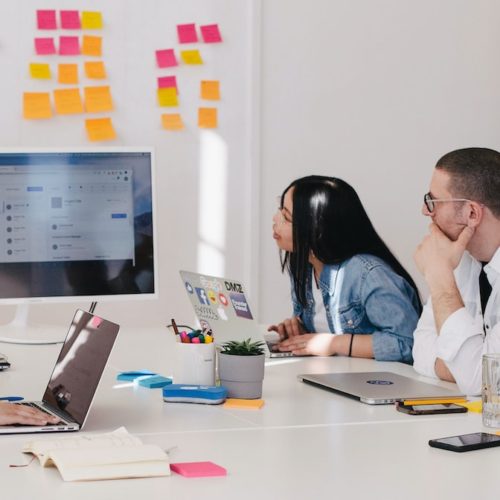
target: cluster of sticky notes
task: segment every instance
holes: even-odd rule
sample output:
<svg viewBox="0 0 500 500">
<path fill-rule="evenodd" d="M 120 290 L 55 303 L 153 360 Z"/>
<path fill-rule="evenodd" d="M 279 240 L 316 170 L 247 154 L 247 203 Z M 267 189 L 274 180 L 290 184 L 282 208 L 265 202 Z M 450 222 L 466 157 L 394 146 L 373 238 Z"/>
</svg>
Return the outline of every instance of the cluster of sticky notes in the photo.
<svg viewBox="0 0 500 500">
<path fill-rule="evenodd" d="M 102 37 L 93 35 L 82 35 L 81 37 L 77 36 L 59 36 L 57 46 L 54 38 L 46 37 L 36 37 L 34 40 L 35 53 L 42 56 L 53 55 L 57 54 L 61 56 L 69 56 L 82 55 L 96 57 L 101 57 L 102 53 Z"/>
<path fill-rule="evenodd" d="M 80 12 L 76 10 L 61 10 L 59 13 L 59 24 L 56 10 L 37 10 L 37 28 L 40 30 L 53 30 L 62 29 L 66 30 L 93 29 L 102 29 L 103 25 L 103 21 L 101 12 L 89 11 L 82 11 L 80 16 Z"/>
</svg>

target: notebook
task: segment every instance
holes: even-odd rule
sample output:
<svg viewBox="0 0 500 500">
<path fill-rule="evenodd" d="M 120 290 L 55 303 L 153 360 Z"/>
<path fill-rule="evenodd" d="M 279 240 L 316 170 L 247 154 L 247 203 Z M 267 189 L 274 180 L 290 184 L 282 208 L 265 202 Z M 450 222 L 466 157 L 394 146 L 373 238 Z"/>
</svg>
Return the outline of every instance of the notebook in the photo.
<svg viewBox="0 0 500 500">
<path fill-rule="evenodd" d="M 26 404 L 59 417 L 62 422 L 45 426 L 34 426 L 20 425 L 0 426 L 0 434 L 8 434 L 46 432 L 64 432 L 80 430 L 84 424 L 104 369 L 118 333 L 119 329 L 118 325 L 87 312 L 77 309 L 44 394 L 41 401 L 16 403 L 11 404 Z"/>
<path fill-rule="evenodd" d="M 357 399 L 368 404 L 389 404 L 404 400 L 437 400 L 454 398 L 463 399 L 465 395 L 435 385 L 422 382 L 404 376 L 389 372 L 360 372 L 356 373 L 301 374 L 297 377 L 305 383 Z"/>
<path fill-rule="evenodd" d="M 277 334 L 265 334 L 264 327 L 258 324 L 253 318 L 249 302 L 242 283 L 231 279 L 209 276 L 186 271 L 180 271 L 184 286 L 194 310 L 202 328 L 210 328 L 214 334 L 214 340 L 217 345 L 233 340 L 237 341 L 250 338 L 254 341 L 264 341 L 264 347 L 267 357 L 287 357 L 293 355 L 289 352 L 276 352 L 274 344 L 279 340 Z"/>
</svg>

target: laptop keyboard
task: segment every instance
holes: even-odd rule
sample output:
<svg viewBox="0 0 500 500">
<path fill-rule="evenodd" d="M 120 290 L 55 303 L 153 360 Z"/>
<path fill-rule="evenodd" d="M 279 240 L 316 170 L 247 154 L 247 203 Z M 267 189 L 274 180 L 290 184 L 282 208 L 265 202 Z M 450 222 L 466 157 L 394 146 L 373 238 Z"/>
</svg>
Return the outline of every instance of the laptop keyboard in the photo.
<svg viewBox="0 0 500 500">
<path fill-rule="evenodd" d="M 31 407 L 40 411 L 47 414 L 48 415 L 52 416 L 52 414 L 44 409 L 43 407 L 34 403 L 30 402 L 22 402 L 18 403 L 15 404 Z"/>
</svg>

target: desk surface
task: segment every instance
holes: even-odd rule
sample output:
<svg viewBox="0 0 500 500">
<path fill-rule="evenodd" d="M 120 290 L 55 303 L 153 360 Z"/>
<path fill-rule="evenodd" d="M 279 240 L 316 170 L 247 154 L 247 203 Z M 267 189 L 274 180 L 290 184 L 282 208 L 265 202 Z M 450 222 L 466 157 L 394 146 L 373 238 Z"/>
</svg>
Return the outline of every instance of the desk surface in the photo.
<svg viewBox="0 0 500 500">
<path fill-rule="evenodd" d="M 227 410 L 219 406 L 162 403 L 161 392 L 115 381 L 118 371 L 146 368 L 169 376 L 172 366 L 173 336 L 159 330 L 129 331 L 121 331 L 105 372 L 83 432 L 108 432 L 122 425 L 148 443 L 155 443 L 167 449 L 177 445 L 171 456 L 172 462 L 210 460 L 228 468 L 229 477 L 190 480 L 176 475 L 167 478 L 91 483 L 64 483 L 56 470 L 41 469 L 36 461 L 29 468 L 9 469 L 8 464 L 22 461 L 21 444 L 35 435 L 1 436 L 0 468 L 2 472 L 2 490 L 8 492 L 10 498 L 27 498 L 41 489 L 50 488 L 51 498 L 116 498 L 132 498 L 139 494 L 147 498 L 232 498 L 237 494 L 239 498 L 301 498 L 312 493 L 316 499 L 340 495 L 344 498 L 357 498 L 370 494 L 375 498 L 406 498 L 462 498 L 474 494 L 492 498 L 494 472 L 492 468 L 497 462 L 500 451 L 495 449 L 459 454 L 429 448 L 428 439 L 483 430 L 480 414 L 467 414 L 413 417 L 396 412 L 392 405 L 370 406 L 299 382 L 296 377 L 299 373 L 346 371 L 391 371 L 425 380 L 406 365 L 345 358 L 310 358 L 270 360 L 267 365 L 264 386 L 265 407 L 259 411 Z M 20 394 L 28 398 L 40 399 L 60 348 L 52 346 L 16 346 L 2 344 L 0 348 L 11 360 L 13 369 L 0 374 L 0 395 Z"/>
</svg>

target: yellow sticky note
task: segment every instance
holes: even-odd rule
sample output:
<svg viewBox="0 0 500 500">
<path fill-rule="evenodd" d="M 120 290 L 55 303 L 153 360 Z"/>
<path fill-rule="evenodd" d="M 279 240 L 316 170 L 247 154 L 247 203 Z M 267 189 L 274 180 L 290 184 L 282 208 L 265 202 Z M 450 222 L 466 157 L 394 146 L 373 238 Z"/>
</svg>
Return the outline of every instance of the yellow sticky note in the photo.
<svg viewBox="0 0 500 500">
<path fill-rule="evenodd" d="M 101 57 L 102 53 L 102 37 L 98 36 L 83 35 L 81 51 L 81 54 L 84 55 L 97 57 Z"/>
<path fill-rule="evenodd" d="M 185 51 L 181 51 L 181 57 L 183 61 L 185 64 L 196 65 L 203 64 L 203 63 L 199 50 L 183 50 Z"/>
<path fill-rule="evenodd" d="M 83 104 L 81 99 L 80 92 L 79 88 L 74 88 L 70 89 L 60 89 L 54 90 L 54 95 L 55 107 L 57 114 L 76 114 L 83 113 Z"/>
<path fill-rule="evenodd" d="M 97 141 L 105 141 L 112 140 L 116 138 L 116 133 L 112 123 L 111 118 L 100 118 L 98 119 L 89 119 L 85 120 L 85 124 L 89 140 L 94 142 Z"/>
<path fill-rule="evenodd" d="M 264 404 L 264 400 L 260 399 L 240 399 L 228 398 L 222 406 L 226 408 L 243 409 L 260 409 Z"/>
<path fill-rule="evenodd" d="M 84 66 L 86 77 L 90 79 L 106 79 L 106 72 L 104 64 L 102 61 L 97 61 L 95 62 L 84 62 Z"/>
<path fill-rule="evenodd" d="M 476 400 L 478 401 L 456 403 L 457 405 L 465 407 L 471 412 L 478 413 L 482 413 L 482 401 L 480 400 Z"/>
<path fill-rule="evenodd" d="M 162 125 L 164 129 L 171 130 L 181 130 L 185 127 L 180 114 L 162 114 L 161 119 L 162 117 Z"/>
<path fill-rule="evenodd" d="M 30 66 L 30 74 L 32 78 L 37 79 L 51 79 L 51 76 L 50 65 L 45 63 L 31 63 Z"/>
<path fill-rule="evenodd" d="M 217 108 L 199 108 L 198 115 L 198 126 L 201 128 L 217 128 L 218 124 L 217 113 Z"/>
<path fill-rule="evenodd" d="M 163 107 L 167 107 L 178 106 L 178 102 L 177 91 L 175 87 L 170 87 L 166 88 L 161 88 L 157 89 L 158 104 Z"/>
<path fill-rule="evenodd" d="M 52 112 L 50 102 L 50 93 L 23 93 L 23 117 L 26 119 L 43 119 L 52 117 Z"/>
<path fill-rule="evenodd" d="M 58 83 L 63 84 L 78 84 L 78 64 L 58 64 Z"/>
<path fill-rule="evenodd" d="M 215 80 L 205 80 L 201 81 L 200 90 L 200 94 L 202 99 L 211 100 L 220 100 L 220 90 L 219 81 Z"/>
<path fill-rule="evenodd" d="M 110 111 L 113 109 L 111 94 L 109 86 L 101 86 L 97 87 L 84 87 L 85 103 L 85 111 L 90 113 Z"/>
<path fill-rule="evenodd" d="M 101 12 L 93 11 L 82 11 L 81 25 L 82 29 L 102 29 L 103 25 L 102 15 Z"/>
</svg>

